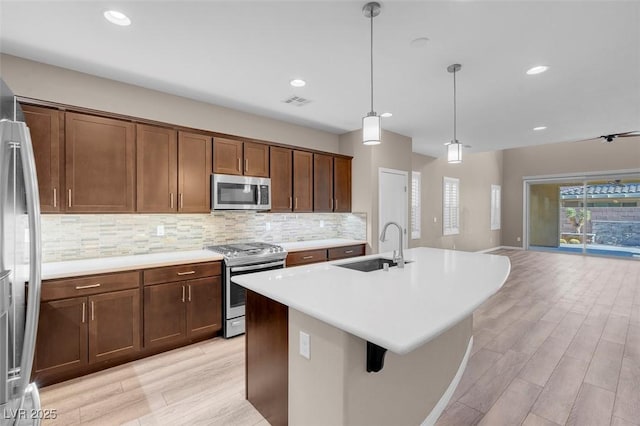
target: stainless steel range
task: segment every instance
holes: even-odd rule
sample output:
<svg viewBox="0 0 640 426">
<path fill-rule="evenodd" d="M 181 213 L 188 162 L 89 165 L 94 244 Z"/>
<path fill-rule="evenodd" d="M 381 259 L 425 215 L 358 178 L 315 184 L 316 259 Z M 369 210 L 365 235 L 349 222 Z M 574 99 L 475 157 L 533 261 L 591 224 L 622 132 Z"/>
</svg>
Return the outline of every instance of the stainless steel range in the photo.
<svg viewBox="0 0 640 426">
<path fill-rule="evenodd" d="M 224 301 L 223 310 L 224 319 L 223 324 L 224 337 L 228 338 L 245 333 L 245 311 L 246 289 L 232 282 L 234 276 L 269 270 L 284 268 L 287 251 L 279 245 L 257 242 L 255 243 L 231 244 L 223 245 L 207 246 L 206 249 L 216 252 L 224 256 L 225 273 L 223 283 L 223 297 Z"/>
</svg>

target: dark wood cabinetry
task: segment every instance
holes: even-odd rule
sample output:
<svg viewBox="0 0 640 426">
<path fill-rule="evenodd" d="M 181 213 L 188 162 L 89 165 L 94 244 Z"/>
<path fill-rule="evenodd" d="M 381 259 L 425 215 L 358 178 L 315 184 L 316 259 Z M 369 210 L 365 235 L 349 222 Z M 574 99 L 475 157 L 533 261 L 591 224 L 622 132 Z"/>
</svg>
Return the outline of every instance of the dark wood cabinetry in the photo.
<svg viewBox="0 0 640 426">
<path fill-rule="evenodd" d="M 233 175 L 242 175 L 260 177 L 269 177 L 269 145 L 251 142 L 244 142 L 239 140 L 220 138 L 214 138 L 214 173 L 228 174 Z"/>
<path fill-rule="evenodd" d="M 210 178 L 212 170 L 212 156 L 211 137 L 195 133 L 179 132 L 178 139 L 178 211 L 189 213 L 206 213 L 211 211 L 211 203 Z"/>
<path fill-rule="evenodd" d="M 109 274 L 63 280 L 54 280 L 43 283 L 33 376 L 44 383 L 62 375 L 75 371 L 82 372 L 85 367 L 116 358 L 123 358 L 133 355 L 140 351 L 140 304 L 139 275 L 136 271 L 127 273 Z"/>
<path fill-rule="evenodd" d="M 270 163 L 271 193 L 271 212 L 288 212 L 292 211 L 293 205 L 293 199 L 292 188 L 293 183 L 292 166 L 292 149 L 270 146 Z"/>
<path fill-rule="evenodd" d="M 319 154 L 313 154 L 314 164 L 313 173 L 314 177 L 313 182 L 313 210 L 316 212 L 329 212 L 333 211 L 334 205 L 333 191 L 334 181 L 334 172 L 333 168 L 334 157 L 329 155 Z"/>
<path fill-rule="evenodd" d="M 137 212 L 152 212 L 156 213 L 175 212 L 177 208 L 177 186 L 178 178 L 177 174 L 178 168 L 177 159 L 178 155 L 177 132 L 171 129 L 138 124 L 137 129 L 136 149 L 137 157 Z"/>
<path fill-rule="evenodd" d="M 298 212 L 309 212 L 313 211 L 313 154 L 309 152 L 294 150 L 293 153 L 293 211 Z"/>
<path fill-rule="evenodd" d="M 124 121 L 67 112 L 65 116 L 65 181 L 66 185 L 65 202 L 67 212 L 133 212 L 135 203 L 135 124 Z"/>
<path fill-rule="evenodd" d="M 144 271 L 144 334 L 145 348 L 149 349 L 173 346 L 198 338 L 212 337 L 222 328 L 222 305 L 220 269 L 220 262 L 151 269 Z M 173 282 L 157 283 L 162 279 Z M 184 278 L 194 278 L 188 280 Z"/>
<path fill-rule="evenodd" d="M 42 212 L 61 212 L 60 198 L 63 191 L 60 171 L 64 169 L 63 152 L 63 131 L 64 127 L 63 114 L 56 109 L 46 108 L 28 105 L 24 105 L 22 108 L 32 141 L 36 165 L 40 200 L 40 207 Z"/>
<path fill-rule="evenodd" d="M 286 262 L 286 266 L 288 267 L 311 264 L 316 263 L 359 256 L 363 256 L 365 253 L 365 244 L 356 244 L 356 245 L 307 250 L 291 252 L 287 255 Z"/>
<path fill-rule="evenodd" d="M 338 157 L 334 157 L 334 165 L 333 190 L 334 198 L 333 211 L 338 212 L 351 212 L 352 186 L 352 161 L 350 158 Z"/>
</svg>

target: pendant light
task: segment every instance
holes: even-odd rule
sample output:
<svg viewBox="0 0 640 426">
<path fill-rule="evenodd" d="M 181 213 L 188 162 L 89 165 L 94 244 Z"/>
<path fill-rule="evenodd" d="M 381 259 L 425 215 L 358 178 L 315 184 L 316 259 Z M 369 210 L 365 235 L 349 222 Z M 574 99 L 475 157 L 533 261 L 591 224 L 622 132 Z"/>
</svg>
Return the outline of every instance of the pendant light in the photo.
<svg viewBox="0 0 640 426">
<path fill-rule="evenodd" d="M 447 71 L 453 74 L 453 106 L 454 104 L 453 113 L 453 140 L 447 144 L 447 151 L 448 163 L 455 164 L 462 162 L 462 144 L 457 140 L 456 133 L 456 72 L 461 69 L 461 64 L 453 64 L 447 67 Z"/>
<path fill-rule="evenodd" d="M 364 16 L 370 19 L 371 36 L 370 45 L 370 55 L 371 59 L 370 66 L 370 75 L 371 79 L 370 83 L 371 87 L 371 111 L 362 119 L 362 127 L 363 145 L 376 145 L 381 143 L 381 131 L 380 118 L 374 110 L 373 105 L 373 31 L 373 18 L 379 15 L 381 6 L 378 2 L 369 2 L 362 8 Z"/>
</svg>

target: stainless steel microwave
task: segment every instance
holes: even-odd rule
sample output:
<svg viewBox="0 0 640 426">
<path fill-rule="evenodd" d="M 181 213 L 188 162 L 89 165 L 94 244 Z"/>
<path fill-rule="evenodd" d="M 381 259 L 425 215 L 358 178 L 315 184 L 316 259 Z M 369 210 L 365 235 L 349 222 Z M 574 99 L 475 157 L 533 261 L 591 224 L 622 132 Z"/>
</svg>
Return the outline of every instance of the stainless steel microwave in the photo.
<svg viewBox="0 0 640 426">
<path fill-rule="evenodd" d="M 217 174 L 211 174 L 211 193 L 212 210 L 271 210 L 271 182 L 270 178 L 265 178 Z"/>
</svg>

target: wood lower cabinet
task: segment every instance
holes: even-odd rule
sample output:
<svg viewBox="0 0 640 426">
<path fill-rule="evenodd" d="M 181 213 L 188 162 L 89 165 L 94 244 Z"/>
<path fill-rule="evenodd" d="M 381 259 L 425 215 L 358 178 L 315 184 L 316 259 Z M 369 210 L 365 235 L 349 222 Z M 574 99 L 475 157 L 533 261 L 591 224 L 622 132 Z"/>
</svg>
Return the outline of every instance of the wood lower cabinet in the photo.
<svg viewBox="0 0 640 426">
<path fill-rule="evenodd" d="M 65 280 L 46 281 L 43 283 L 33 376 L 45 383 L 65 373 L 82 372 L 85 368 L 101 364 L 105 361 L 117 358 L 124 359 L 139 352 L 141 348 L 140 335 L 140 305 L 139 272 L 108 274 Z M 117 291 L 108 290 L 127 287 L 128 289 Z"/>
<path fill-rule="evenodd" d="M 309 212 L 313 211 L 313 154 L 309 152 L 294 150 L 293 155 L 293 211 L 298 212 Z"/>
<path fill-rule="evenodd" d="M 365 244 L 355 244 L 357 245 L 307 250 L 291 252 L 287 254 L 286 265 L 288 267 L 311 264 L 321 262 L 360 256 L 365 255 Z"/>
<path fill-rule="evenodd" d="M 214 337 L 222 328 L 222 293 L 220 271 L 220 262 L 151 269 L 143 271 L 144 281 L 144 335 L 145 349 L 150 349 L 174 346 L 203 337 Z M 209 272 L 211 276 L 184 281 L 184 277 L 195 276 L 201 276 Z M 159 277 L 164 277 L 174 282 L 156 283 Z"/>
<path fill-rule="evenodd" d="M 137 161 L 136 180 L 137 185 L 136 208 L 137 212 L 168 213 L 177 211 L 178 183 L 178 151 L 177 132 L 173 129 L 137 124 L 136 129 L 137 133 L 136 146 Z"/>
<path fill-rule="evenodd" d="M 333 188 L 334 184 L 334 174 L 333 167 L 334 157 L 329 155 L 319 154 L 314 154 L 313 181 L 313 208 L 314 212 L 331 212 L 334 208 Z"/>
<path fill-rule="evenodd" d="M 334 174 L 333 179 L 333 194 L 334 198 L 333 211 L 338 212 L 351 212 L 352 208 L 351 204 L 352 194 L 352 161 L 350 158 L 334 157 L 334 165 L 333 170 Z"/>
<path fill-rule="evenodd" d="M 64 170 L 63 145 L 64 114 L 55 109 L 27 105 L 23 105 L 22 108 L 31 137 L 37 172 L 41 212 L 45 213 L 52 212 L 56 213 L 62 211 L 60 197 L 64 196 L 60 170 Z"/>
<path fill-rule="evenodd" d="M 293 198 L 292 187 L 293 183 L 292 166 L 292 149 L 270 146 L 270 167 L 271 189 L 271 212 L 291 212 L 293 207 Z"/>
<path fill-rule="evenodd" d="M 120 120 L 67 112 L 65 116 L 65 178 L 66 190 L 64 196 L 66 211 L 75 213 L 110 212 L 133 212 L 135 208 L 135 124 Z"/>
<path fill-rule="evenodd" d="M 179 212 L 192 213 L 209 213 L 211 209 L 211 190 L 212 154 L 211 137 L 196 133 L 178 132 L 178 194 L 177 207 Z"/>
</svg>

